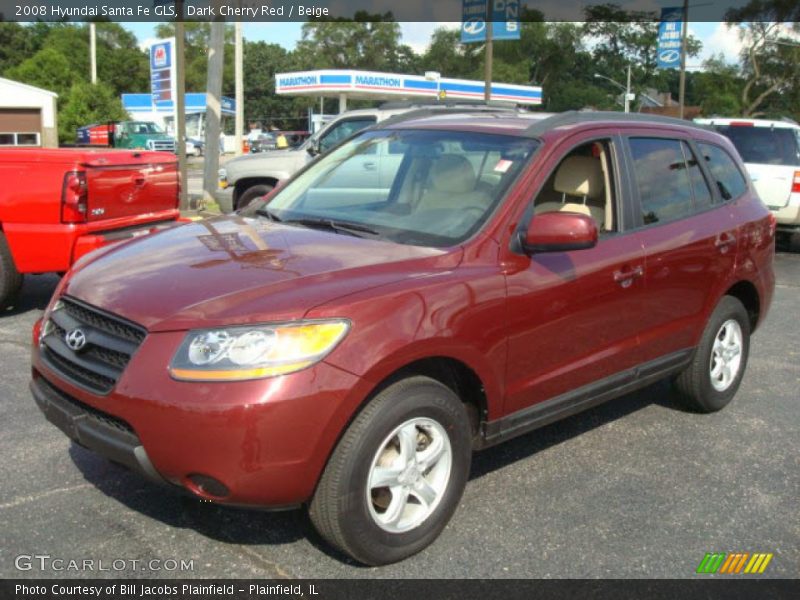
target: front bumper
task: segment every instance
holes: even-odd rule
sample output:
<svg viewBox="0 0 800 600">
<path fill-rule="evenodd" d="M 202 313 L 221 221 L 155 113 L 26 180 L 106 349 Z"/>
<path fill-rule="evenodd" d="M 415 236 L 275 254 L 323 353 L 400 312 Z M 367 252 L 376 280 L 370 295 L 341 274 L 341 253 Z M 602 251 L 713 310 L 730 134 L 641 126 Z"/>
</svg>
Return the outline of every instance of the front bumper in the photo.
<svg viewBox="0 0 800 600">
<path fill-rule="evenodd" d="M 47 419 L 76 443 L 128 468 L 157 483 L 167 483 L 154 468 L 138 437 L 128 424 L 85 405 L 61 392 L 37 374 L 30 383 L 30 389 L 36 403 Z"/>
<path fill-rule="evenodd" d="M 324 362 L 293 374 L 260 380 L 226 383 L 181 382 L 170 378 L 166 366 L 183 338 L 183 332 L 149 333 L 112 391 L 101 397 L 70 383 L 61 375 L 47 368 L 34 344 L 32 393 L 46 417 L 77 442 L 148 477 L 181 487 L 200 498 L 230 504 L 277 508 L 295 506 L 309 500 L 332 449 L 357 408 L 370 391 L 368 382 Z M 197 475 L 222 483 L 227 493 L 220 495 L 210 494 L 196 484 Z M 109 421 L 124 428 L 110 429 Z"/>
</svg>

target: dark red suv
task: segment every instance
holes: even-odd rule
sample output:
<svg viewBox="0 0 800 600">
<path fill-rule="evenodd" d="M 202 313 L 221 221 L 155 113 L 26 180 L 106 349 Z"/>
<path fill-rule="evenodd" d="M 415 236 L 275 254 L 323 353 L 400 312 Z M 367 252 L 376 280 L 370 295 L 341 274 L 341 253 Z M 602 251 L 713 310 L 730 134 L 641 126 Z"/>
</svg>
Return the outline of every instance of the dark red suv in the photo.
<svg viewBox="0 0 800 600">
<path fill-rule="evenodd" d="M 774 220 L 754 192 L 736 152 L 727 138 L 684 122 L 607 113 L 570 113 L 552 116 L 424 110 L 390 120 L 356 135 L 305 168 L 277 191 L 237 215 L 195 222 L 86 256 L 62 281 L 34 334 L 32 394 L 47 417 L 75 441 L 152 478 L 218 503 L 284 508 L 307 504 L 313 523 L 328 541 L 365 564 L 398 561 L 430 545 L 453 515 L 467 481 L 472 451 L 487 447 L 669 376 L 675 379 L 676 395 L 696 411 L 717 411 L 731 401 L 744 375 L 751 334 L 767 313 L 773 290 Z"/>
</svg>

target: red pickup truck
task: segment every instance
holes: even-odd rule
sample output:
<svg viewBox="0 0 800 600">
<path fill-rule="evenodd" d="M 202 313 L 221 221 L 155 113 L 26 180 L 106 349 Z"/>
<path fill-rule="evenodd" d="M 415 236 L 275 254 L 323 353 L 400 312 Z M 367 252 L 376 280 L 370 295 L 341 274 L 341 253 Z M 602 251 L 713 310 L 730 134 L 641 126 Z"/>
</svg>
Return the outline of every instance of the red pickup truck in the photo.
<svg viewBox="0 0 800 600">
<path fill-rule="evenodd" d="M 21 287 L 24 274 L 67 271 L 81 256 L 99 247 L 171 225 L 180 217 L 178 209 L 180 186 L 176 157 L 170 153 L 113 150 L 8 148 L 0 150 L 0 252 L 0 309 L 11 305 Z"/>
</svg>

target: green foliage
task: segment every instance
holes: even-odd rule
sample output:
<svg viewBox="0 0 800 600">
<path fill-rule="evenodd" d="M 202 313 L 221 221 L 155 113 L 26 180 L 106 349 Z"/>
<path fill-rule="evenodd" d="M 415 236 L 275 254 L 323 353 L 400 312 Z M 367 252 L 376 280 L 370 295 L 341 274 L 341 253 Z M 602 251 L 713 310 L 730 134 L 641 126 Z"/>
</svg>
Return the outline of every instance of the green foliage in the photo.
<svg viewBox="0 0 800 600">
<path fill-rule="evenodd" d="M 122 105 L 120 98 L 110 85 L 103 83 L 93 84 L 85 82 L 76 82 L 65 96 L 59 116 L 59 140 L 63 143 L 74 143 L 77 127 L 97 123 L 127 119 L 128 116 Z"/>
<path fill-rule="evenodd" d="M 45 47 L 18 65 L 9 69 L 5 73 L 5 77 L 28 84 L 55 92 L 61 96 L 67 92 L 78 75 L 67 57 L 55 48 Z"/>
<path fill-rule="evenodd" d="M 185 39 L 185 79 L 187 92 L 204 92 L 206 88 L 208 63 L 207 59 L 211 30 L 211 22 L 186 21 L 184 25 Z M 234 25 L 227 25 L 225 32 L 224 62 L 223 73 L 223 95 L 233 96 L 235 83 L 234 60 Z M 175 36 L 175 23 L 160 23 L 156 28 L 156 34 L 158 38 L 167 38 Z"/>
</svg>

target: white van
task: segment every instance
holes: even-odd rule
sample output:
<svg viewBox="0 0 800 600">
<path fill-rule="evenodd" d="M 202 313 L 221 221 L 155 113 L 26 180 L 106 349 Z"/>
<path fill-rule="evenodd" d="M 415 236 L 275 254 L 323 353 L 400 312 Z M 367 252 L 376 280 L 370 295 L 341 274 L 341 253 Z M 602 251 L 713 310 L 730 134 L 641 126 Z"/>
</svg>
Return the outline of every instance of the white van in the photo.
<svg viewBox="0 0 800 600">
<path fill-rule="evenodd" d="M 699 124 L 709 125 L 732 140 L 743 160 L 756 189 L 762 200 L 776 216 L 778 224 L 778 235 L 788 241 L 792 250 L 800 251 L 800 125 L 790 120 L 768 120 L 741 118 L 694 119 Z"/>
</svg>

